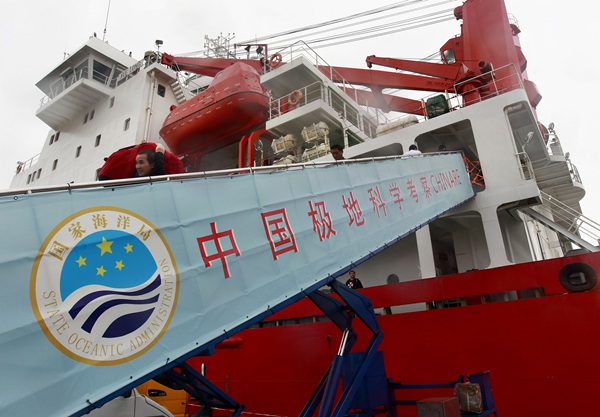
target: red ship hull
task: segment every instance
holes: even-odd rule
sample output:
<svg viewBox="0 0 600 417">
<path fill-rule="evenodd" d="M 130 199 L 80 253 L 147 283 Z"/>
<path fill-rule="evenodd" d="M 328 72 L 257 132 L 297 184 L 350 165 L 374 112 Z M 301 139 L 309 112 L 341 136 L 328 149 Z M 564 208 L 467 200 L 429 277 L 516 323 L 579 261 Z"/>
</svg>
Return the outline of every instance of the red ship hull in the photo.
<svg viewBox="0 0 600 417">
<path fill-rule="evenodd" d="M 460 376 L 490 370 L 491 385 L 498 415 L 516 417 L 537 415 L 552 416 L 586 415 L 591 409 L 587 399 L 593 398 L 600 383 L 600 361 L 595 354 L 600 348 L 596 317 L 600 311 L 600 293 L 598 284 L 588 291 L 574 292 L 566 290 L 559 281 L 560 269 L 569 264 L 584 263 L 600 272 L 600 254 L 590 254 L 511 266 L 370 288 L 360 291 L 372 301 L 374 309 L 461 298 L 466 300 L 466 306 L 379 316 L 379 323 L 384 333 L 382 344 L 387 378 L 406 384 L 448 383 Z M 298 415 L 338 350 L 341 334 L 332 323 L 293 324 L 322 319 L 322 314 L 309 300 L 303 300 L 273 316 L 259 328 L 247 330 L 224 343 L 213 357 L 191 359 L 195 367 L 205 363 L 207 377 L 235 399 L 246 406 L 245 412 L 292 416 Z M 396 400 L 414 399 L 452 395 L 452 390 L 396 390 Z M 416 416 L 415 406 L 398 406 L 398 416 Z M 354 348 L 360 350 L 368 336 L 366 330 L 358 327 L 359 341 Z M 514 294 L 513 301 L 491 302 L 500 294 Z"/>
<path fill-rule="evenodd" d="M 236 63 L 218 74 L 208 88 L 180 106 L 174 108 L 164 122 L 160 134 L 171 151 L 177 155 L 181 156 L 192 153 L 207 153 L 229 145 L 238 141 L 243 135 L 252 131 L 264 124 L 266 120 L 269 102 L 269 96 L 260 84 L 260 76 L 252 67 L 244 63 Z"/>
</svg>

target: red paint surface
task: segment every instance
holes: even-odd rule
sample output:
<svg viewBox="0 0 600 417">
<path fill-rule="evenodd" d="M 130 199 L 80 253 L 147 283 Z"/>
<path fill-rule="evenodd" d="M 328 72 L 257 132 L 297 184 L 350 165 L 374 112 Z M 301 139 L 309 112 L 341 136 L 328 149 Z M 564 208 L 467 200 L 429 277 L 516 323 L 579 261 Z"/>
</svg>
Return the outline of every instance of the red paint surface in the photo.
<svg viewBox="0 0 600 417">
<path fill-rule="evenodd" d="M 462 297 L 470 297 L 531 288 L 543 288 L 546 295 L 542 297 L 435 310 L 379 316 L 379 322 L 385 335 L 382 342 L 387 377 L 406 384 L 450 382 L 461 375 L 489 370 L 495 403 L 499 414 L 514 417 L 587 415 L 591 407 L 585 399 L 594 398 L 600 383 L 600 361 L 595 353 L 600 351 L 600 339 L 596 317 L 600 314 L 600 293 L 597 286 L 587 292 L 569 293 L 558 282 L 558 272 L 564 264 L 583 261 L 600 272 L 600 254 L 586 255 L 518 265 L 371 288 L 360 291 L 371 299 L 375 308 Z M 193 358 L 195 366 L 203 362 L 207 365 L 207 377 L 235 399 L 246 406 L 245 412 L 297 416 L 337 351 L 341 332 L 329 322 L 282 326 L 247 330 L 237 335 L 236 341 L 209 358 Z M 307 300 L 303 300 L 273 316 L 269 320 L 318 315 L 322 314 Z M 451 395 L 451 391 L 435 390 L 397 391 L 397 399 L 417 399 Z M 354 350 L 360 349 L 367 342 L 368 332 L 357 324 L 359 339 Z M 415 407 L 403 406 L 397 408 L 400 416 L 416 416 Z"/>
</svg>

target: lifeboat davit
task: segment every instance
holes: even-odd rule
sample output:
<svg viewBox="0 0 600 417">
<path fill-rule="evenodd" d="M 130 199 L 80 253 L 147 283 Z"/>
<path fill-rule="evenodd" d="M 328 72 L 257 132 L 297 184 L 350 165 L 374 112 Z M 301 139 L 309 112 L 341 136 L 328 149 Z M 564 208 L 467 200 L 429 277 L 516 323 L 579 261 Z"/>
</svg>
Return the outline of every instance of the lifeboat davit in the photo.
<svg viewBox="0 0 600 417">
<path fill-rule="evenodd" d="M 256 70 L 247 64 L 240 62 L 232 65 L 217 74 L 208 88 L 183 104 L 174 108 L 164 122 L 160 131 L 160 135 L 173 153 L 180 156 L 192 153 L 207 153 L 226 146 L 236 142 L 244 135 L 256 129 L 265 123 L 268 115 L 269 97 L 267 90 L 263 88 L 260 82 L 260 76 Z"/>
</svg>

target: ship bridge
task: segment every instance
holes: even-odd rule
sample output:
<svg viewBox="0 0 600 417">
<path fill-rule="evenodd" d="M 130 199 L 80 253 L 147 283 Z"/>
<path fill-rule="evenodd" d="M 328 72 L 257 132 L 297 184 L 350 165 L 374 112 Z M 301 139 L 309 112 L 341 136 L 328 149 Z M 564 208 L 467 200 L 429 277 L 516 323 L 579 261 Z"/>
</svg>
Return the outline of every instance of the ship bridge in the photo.
<svg viewBox="0 0 600 417">
<path fill-rule="evenodd" d="M 119 87 L 154 63 L 151 55 L 139 61 L 126 54 L 115 49 L 94 36 L 75 52 L 70 55 L 35 85 L 47 95 L 42 100 L 41 105 L 35 115 L 54 130 L 59 130 L 63 128 L 64 124 L 93 108 L 99 101 L 115 95 L 114 89 Z M 164 68 L 159 65 L 153 65 L 156 70 L 165 72 Z"/>
<path fill-rule="evenodd" d="M 5 240 L 0 261 L 4 286 L 0 296 L 0 330 L 1 374 L 11 375 L 9 384 L 4 384 L 0 415 L 21 415 L 25 402 L 28 414 L 58 417 L 83 415 L 149 379 L 168 373 L 181 378 L 182 374 L 171 369 L 184 366 L 189 357 L 213 353 L 217 344 L 328 284 L 335 288 L 337 277 L 474 196 L 460 153 L 290 165 L 286 167 L 246 168 L 235 170 L 62 186 L 53 188 L 13 190 L 0 194 L 3 213 L 0 223 L 4 233 L 18 238 Z"/>
</svg>

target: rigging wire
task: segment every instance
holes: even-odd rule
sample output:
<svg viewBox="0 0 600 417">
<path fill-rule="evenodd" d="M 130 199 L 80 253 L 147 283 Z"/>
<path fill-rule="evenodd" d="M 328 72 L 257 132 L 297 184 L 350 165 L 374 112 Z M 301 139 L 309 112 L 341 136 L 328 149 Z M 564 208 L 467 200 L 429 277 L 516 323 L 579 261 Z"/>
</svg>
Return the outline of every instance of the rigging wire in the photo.
<svg viewBox="0 0 600 417">
<path fill-rule="evenodd" d="M 349 27 L 354 27 L 367 24 L 377 20 L 389 19 L 399 15 L 404 15 L 410 13 L 414 13 L 421 10 L 439 6 L 443 4 L 456 1 L 454 0 L 447 0 L 419 7 L 406 11 L 402 11 L 368 19 L 339 26 L 335 28 L 330 28 L 317 31 L 307 36 L 313 36 L 318 34 L 336 31 Z M 401 25 L 405 22 L 416 19 L 420 19 L 433 14 L 436 14 L 452 12 L 455 8 L 451 8 L 425 15 L 414 17 L 396 22 L 388 23 L 384 25 L 374 26 L 370 26 L 367 30 L 375 31 L 384 26 L 397 25 Z M 294 42 L 297 38 L 297 36 L 293 38 L 289 38 L 277 41 L 278 43 L 289 42 Z M 315 26 L 321 28 L 329 23 L 327 22 Z M 264 38 L 268 39 L 273 39 L 281 36 L 271 36 Z M 299 32 L 301 30 L 295 29 L 293 33 Z M 424 0 L 418 0 L 417 3 L 422 3 Z M 344 36 L 343 34 L 338 36 Z"/>
<path fill-rule="evenodd" d="M 404 0 L 404 1 L 390 5 L 344 17 L 331 20 L 324 22 L 290 30 L 245 41 L 239 42 L 240 43 L 255 43 L 279 37 L 306 31 L 317 28 L 328 26 L 362 17 L 384 12 L 397 8 L 406 6 L 415 3 L 420 3 L 427 0 Z"/>
<path fill-rule="evenodd" d="M 355 27 L 367 24 L 374 21 L 417 12 L 428 8 L 437 7 L 447 3 L 456 3 L 457 0 L 444 0 L 432 3 L 432 0 L 405 0 L 400 2 L 344 17 L 285 31 L 248 40 L 237 42 L 237 44 L 249 44 L 266 43 L 285 36 L 296 35 L 292 38 L 290 37 L 269 43 L 270 50 L 284 49 L 298 40 L 298 34 L 304 32 L 309 39 L 302 41 L 313 49 L 319 49 L 347 43 L 355 42 L 440 23 L 454 19 L 453 8 L 405 19 L 398 22 L 389 23 L 364 29 L 358 29 L 321 38 L 311 40 L 310 37 L 321 34 L 341 30 L 348 27 Z M 181 54 L 181 56 L 208 55 L 206 50 Z M 384 13 L 399 8 L 406 8 L 411 6 L 418 6 L 390 14 Z M 233 55 L 242 56 L 246 54 L 245 50 L 238 51 L 234 50 Z M 357 19 L 363 19 L 357 22 L 339 25 L 341 23 L 348 22 Z M 361 36 L 371 32 L 371 36 Z M 434 20 L 435 15 L 440 16 Z M 315 32 L 314 29 L 322 29 Z"/>
<path fill-rule="evenodd" d="M 448 15 L 447 11 L 434 13 L 416 18 L 407 19 L 403 21 L 395 23 L 389 23 L 384 25 L 352 31 L 321 38 L 306 40 L 305 43 L 310 45 L 312 49 L 317 49 L 334 46 L 341 44 L 364 40 L 410 30 L 422 27 L 433 25 L 447 21 L 454 20 L 454 17 Z M 290 44 L 277 43 L 270 45 L 271 50 L 280 48 L 281 49 L 288 48 Z M 327 43 L 337 40 L 344 40 L 339 42 Z"/>
</svg>

